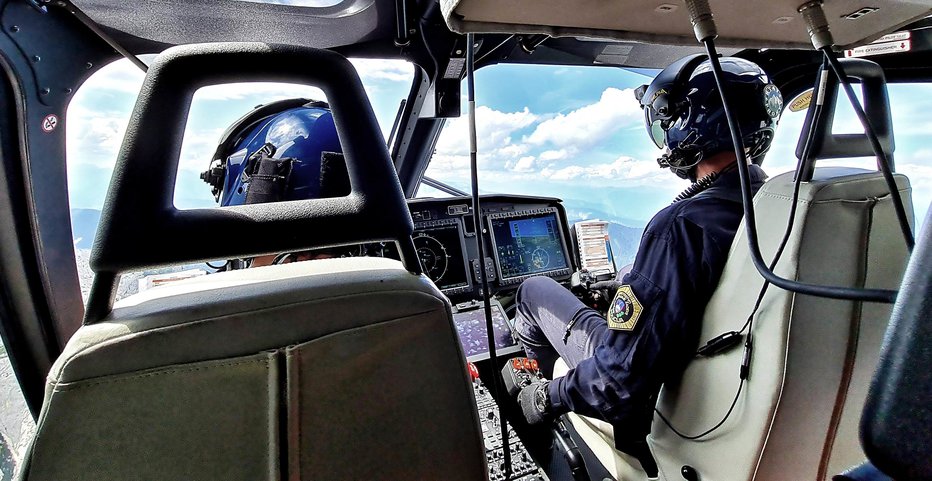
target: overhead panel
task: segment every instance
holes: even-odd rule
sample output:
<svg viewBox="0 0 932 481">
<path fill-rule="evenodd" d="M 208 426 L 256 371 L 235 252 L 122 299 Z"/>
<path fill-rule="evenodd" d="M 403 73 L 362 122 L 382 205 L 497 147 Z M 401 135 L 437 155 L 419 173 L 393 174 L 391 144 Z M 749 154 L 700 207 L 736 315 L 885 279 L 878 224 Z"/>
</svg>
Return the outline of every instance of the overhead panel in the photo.
<svg viewBox="0 0 932 481">
<path fill-rule="evenodd" d="M 681 1 L 632 0 L 440 0 L 445 21 L 452 30 L 459 33 L 502 33 L 545 34 L 555 37 L 586 37 L 637 41 L 677 45 L 695 45 L 696 41 L 685 4 Z M 797 10 L 804 0 L 709 0 L 718 28 L 720 45 L 744 48 L 812 48 L 805 25 Z M 851 48 L 871 41 L 904 25 L 932 14 L 932 0 L 827 0 L 823 6 L 837 45 L 844 48 Z M 624 53 L 608 54 L 610 63 L 616 63 Z"/>
</svg>

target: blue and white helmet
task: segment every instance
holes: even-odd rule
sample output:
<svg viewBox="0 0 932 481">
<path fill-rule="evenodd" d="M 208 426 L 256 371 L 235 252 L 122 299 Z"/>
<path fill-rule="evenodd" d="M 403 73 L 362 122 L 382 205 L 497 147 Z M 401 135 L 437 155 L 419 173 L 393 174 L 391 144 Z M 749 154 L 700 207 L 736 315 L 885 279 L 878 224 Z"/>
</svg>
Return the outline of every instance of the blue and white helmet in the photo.
<svg viewBox="0 0 932 481">
<path fill-rule="evenodd" d="M 223 135 L 213 157 L 210 169 L 200 177 L 211 186 L 213 194 L 221 206 L 282 200 L 301 200 L 327 196 L 322 187 L 322 156 L 329 152 L 340 154 L 342 150 L 328 103 L 303 99 L 289 99 L 258 106 L 233 124 Z"/>
<path fill-rule="evenodd" d="M 694 179 L 696 167 L 701 160 L 721 152 L 734 149 L 728 124 L 711 66 L 705 55 L 692 55 L 675 62 L 662 71 L 651 84 L 640 87 L 635 93 L 645 114 L 645 124 L 650 137 L 658 148 L 668 148 L 670 152 L 657 160 L 661 167 L 668 167 L 680 177 Z M 751 160 L 759 165 L 770 146 L 783 105 L 782 95 L 763 70 L 753 62 L 735 57 L 725 57 L 720 60 L 723 71 L 723 85 L 727 90 L 731 107 L 736 118 Z"/>
</svg>

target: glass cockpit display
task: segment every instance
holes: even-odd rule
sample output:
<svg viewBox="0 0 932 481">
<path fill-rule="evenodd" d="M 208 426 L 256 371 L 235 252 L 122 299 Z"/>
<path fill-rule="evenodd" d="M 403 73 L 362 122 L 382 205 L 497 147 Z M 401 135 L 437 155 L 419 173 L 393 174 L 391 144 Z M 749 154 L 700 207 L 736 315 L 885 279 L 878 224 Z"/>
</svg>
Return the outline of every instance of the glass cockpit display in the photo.
<svg viewBox="0 0 932 481">
<path fill-rule="evenodd" d="M 465 263 L 459 224 L 454 222 L 443 225 L 416 229 L 413 238 L 417 254 L 426 275 L 442 290 L 469 286 L 468 272 Z"/>
<path fill-rule="evenodd" d="M 560 223 L 555 209 L 543 209 L 530 213 L 493 214 L 489 216 L 494 252 L 502 281 L 518 280 L 535 275 L 558 273 L 569 273 L 569 264 Z"/>
<path fill-rule="evenodd" d="M 454 322 L 465 356 L 471 361 L 488 358 L 490 352 L 486 327 L 485 313 L 481 303 L 477 303 L 466 310 L 455 310 L 454 315 Z M 496 349 L 498 355 L 516 352 L 519 348 L 513 336 L 510 324 L 500 304 L 496 300 L 491 300 L 492 322 Z"/>
</svg>

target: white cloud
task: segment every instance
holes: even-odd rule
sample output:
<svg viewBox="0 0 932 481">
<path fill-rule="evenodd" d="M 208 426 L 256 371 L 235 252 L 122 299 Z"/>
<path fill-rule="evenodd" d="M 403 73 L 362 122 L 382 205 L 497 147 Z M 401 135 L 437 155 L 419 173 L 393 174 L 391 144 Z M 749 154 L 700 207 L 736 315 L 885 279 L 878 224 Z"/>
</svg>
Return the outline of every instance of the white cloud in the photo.
<svg viewBox="0 0 932 481">
<path fill-rule="evenodd" d="M 532 172 L 536 170 L 536 160 L 534 156 L 526 156 L 519 159 L 513 166 L 512 170 L 516 172 Z"/>
<path fill-rule="evenodd" d="M 111 93 L 128 93 L 135 97 L 138 93 L 146 73 L 126 59 L 113 62 L 103 67 L 92 75 L 81 87 L 78 92 L 87 91 L 99 92 L 102 91 L 108 91 Z"/>
<path fill-rule="evenodd" d="M 567 149 L 561 149 L 559 150 L 550 150 L 542 152 L 539 156 L 541 161 L 552 161 L 565 159 L 569 155 Z"/>
<path fill-rule="evenodd" d="M 639 160 L 626 156 L 622 156 L 610 163 L 586 165 L 571 165 L 555 169 L 548 167 L 541 170 L 541 175 L 551 180 L 560 181 L 598 181 L 622 187 L 641 186 L 646 185 L 678 189 L 684 186 L 674 180 L 670 172 L 658 168 L 656 162 Z"/>
<path fill-rule="evenodd" d="M 503 112 L 484 106 L 479 106 L 476 110 L 477 145 L 479 152 L 486 152 L 505 148 L 511 144 L 513 133 L 532 124 L 537 120 L 538 116 L 530 112 L 527 107 L 518 112 Z M 441 134 L 436 147 L 437 153 L 443 155 L 469 155 L 469 145 L 468 117 L 464 115 L 447 122 Z"/>
<path fill-rule="evenodd" d="M 101 167 L 112 167 L 122 142 L 129 119 L 129 113 L 95 112 L 79 106 L 75 106 L 68 111 L 68 121 L 66 125 L 66 137 L 67 157 L 69 164 L 89 164 Z"/>
<path fill-rule="evenodd" d="M 292 98 L 304 98 L 327 101 L 322 89 L 298 84 L 255 82 L 246 83 L 233 83 L 214 85 L 201 88 L 194 94 L 194 102 L 205 100 L 239 100 L 254 97 L 261 98 L 263 103 Z"/>
<path fill-rule="evenodd" d="M 205 130 L 186 130 L 184 136 L 181 150 L 179 169 L 195 170 L 199 172 L 206 170 L 211 160 L 212 155 L 216 149 L 221 136 L 224 131 L 223 128 Z"/>
<path fill-rule="evenodd" d="M 513 137 L 516 132 L 533 124 L 540 118 L 526 108 L 517 112 L 503 112 L 481 106 L 476 109 L 478 159 L 477 162 L 482 169 L 500 170 L 513 168 L 526 156 L 531 148 L 525 143 L 513 143 Z M 435 154 L 431 162 L 431 170 L 456 171 L 469 169 L 469 144 L 468 117 L 463 116 L 447 122 L 438 140 Z M 529 168 L 530 161 L 524 159 L 523 168 Z"/>
<path fill-rule="evenodd" d="M 323 91 L 316 87 L 296 84 L 261 82 L 248 82 L 213 85 L 199 89 L 194 97 L 209 100 L 231 100 L 242 99 L 252 95 L 268 97 L 266 101 L 297 97 L 306 97 L 325 101 Z M 137 95 L 146 74 L 127 60 L 119 60 L 104 66 L 82 85 L 82 89 L 97 92 L 106 91 L 118 93 Z M 413 77 L 413 65 L 403 60 L 373 59 L 350 59 L 368 91 L 371 83 L 378 81 L 399 82 L 410 84 Z"/>
<path fill-rule="evenodd" d="M 402 82 L 410 84 L 413 77 L 413 65 L 406 61 L 401 60 L 379 59 L 349 59 L 364 83 L 378 80 L 382 80 L 394 82 Z"/>
<path fill-rule="evenodd" d="M 567 114 L 558 114 L 552 118 L 541 122 L 528 138 L 528 142 L 535 144 L 550 144 L 558 147 L 582 149 L 596 145 L 618 130 L 640 122 L 643 114 L 638 103 L 635 99 L 632 89 L 607 88 L 598 102 L 584 106 Z"/>
</svg>

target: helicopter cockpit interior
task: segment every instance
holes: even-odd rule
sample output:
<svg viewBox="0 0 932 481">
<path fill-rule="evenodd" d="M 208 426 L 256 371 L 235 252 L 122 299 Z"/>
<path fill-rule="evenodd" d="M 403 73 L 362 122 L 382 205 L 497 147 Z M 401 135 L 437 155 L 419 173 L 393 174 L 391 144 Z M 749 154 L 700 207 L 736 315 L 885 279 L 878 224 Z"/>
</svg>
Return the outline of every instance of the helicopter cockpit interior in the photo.
<svg viewBox="0 0 932 481">
<path fill-rule="evenodd" d="M 897 169 L 894 113 L 887 85 L 932 82 L 932 1 L 880 0 L 869 5 L 846 0 L 757 2 L 715 0 L 598 2 L 580 1 L 396 0 L 226 1 L 0 0 L 0 223 L 0 334 L 31 419 L 21 449 L 8 449 L 16 479 L 296 479 L 631 480 L 932 479 L 929 343 L 932 230 L 916 228 L 920 184 Z M 627 274 L 611 223 L 582 216 L 558 195 L 502 190 L 503 181 L 484 176 L 477 99 L 494 97 L 495 82 L 475 82 L 477 73 L 504 65 L 580 67 L 637 74 L 647 78 L 688 55 L 707 62 L 720 87 L 720 55 L 757 63 L 801 120 L 792 171 L 772 176 L 753 194 L 748 156 L 724 89 L 718 89 L 734 144 L 743 218 L 702 318 L 700 347 L 686 368 L 656 391 L 638 441 L 630 444 L 606 420 L 571 412 L 532 426 L 522 417 L 515 393 L 544 376 L 515 333 L 516 289 L 531 278 L 549 277 L 587 305 L 604 312 L 612 298 L 597 287 Z M 201 89 L 241 82 L 279 82 L 311 87 L 319 98 L 280 100 L 259 105 L 222 134 L 218 153 L 243 140 L 248 129 L 288 108 L 311 106 L 338 134 L 313 167 L 325 195 L 269 202 L 224 203 L 247 173 L 226 177 L 226 154 L 204 159 L 198 186 L 221 205 L 180 207 L 179 199 L 190 123 Z M 76 223 L 69 207 L 76 181 L 67 146 L 83 120 L 69 108 L 82 84 L 116 60 L 144 73 L 107 180 L 88 265 L 94 276 L 82 296 Z M 396 110 L 373 104 L 375 88 L 361 80 L 359 59 L 403 60 L 411 65 L 411 87 Z M 445 126 L 463 129 L 463 177 L 448 183 L 429 176 Z M 138 272 L 139 292 L 125 296 L 120 278 Z M 567 376 L 574 363 L 558 359 L 552 377 Z M 845 164 L 852 158 L 869 159 L 867 170 Z M 839 124 L 856 124 L 856 133 L 839 132 Z M 513 165 L 527 153 L 514 148 Z M 583 141 L 572 155 L 588 155 Z"/>
</svg>

